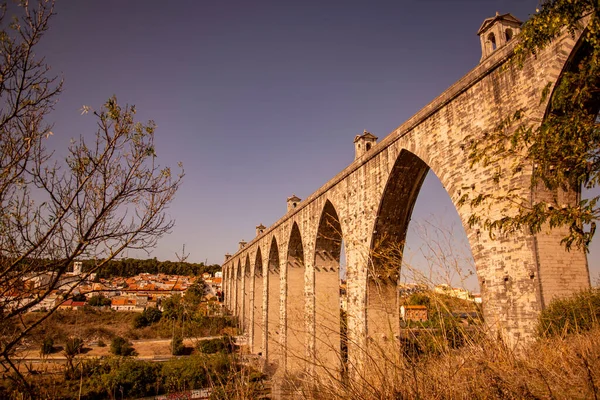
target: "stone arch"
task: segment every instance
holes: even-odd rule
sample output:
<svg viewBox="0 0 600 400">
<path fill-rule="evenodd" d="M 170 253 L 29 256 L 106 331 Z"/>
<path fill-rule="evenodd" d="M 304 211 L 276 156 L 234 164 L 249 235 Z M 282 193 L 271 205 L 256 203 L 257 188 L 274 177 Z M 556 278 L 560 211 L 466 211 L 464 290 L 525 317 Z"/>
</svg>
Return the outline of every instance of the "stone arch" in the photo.
<svg viewBox="0 0 600 400">
<path fill-rule="evenodd" d="M 266 357 L 267 361 L 276 369 L 279 364 L 280 358 L 282 353 L 280 336 L 281 338 L 280 316 L 281 302 L 280 273 L 280 261 L 278 244 L 276 239 L 273 235 L 269 251 L 267 269 L 267 299 L 266 328 L 267 326 Z"/>
<path fill-rule="evenodd" d="M 250 308 L 251 304 L 251 292 L 252 284 L 251 286 L 252 279 L 250 257 L 249 251 L 246 255 L 245 265 L 244 266 L 242 282 L 243 286 L 243 303 L 242 307 L 243 311 L 242 315 L 243 325 L 243 329 L 246 334 L 249 332 L 250 326 L 252 322 L 252 317 L 253 315 Z"/>
<path fill-rule="evenodd" d="M 263 322 L 263 264 L 261 250 L 259 246 L 257 249 L 254 266 L 254 272 L 252 275 L 252 290 L 253 296 L 251 301 L 253 317 L 253 329 L 252 334 L 253 338 L 252 343 L 252 353 L 257 354 L 262 353 L 263 343 L 262 339 L 264 331 Z"/>
<path fill-rule="evenodd" d="M 286 269 L 287 275 L 286 320 L 287 321 L 286 334 L 286 344 L 287 368 L 291 371 L 302 371 L 305 365 L 306 351 L 305 339 L 307 331 L 305 309 L 305 276 L 304 248 L 298 224 L 294 221 L 290 234 L 288 242 Z"/>
<path fill-rule="evenodd" d="M 237 267 L 235 271 L 235 314 L 238 318 L 239 322 L 241 325 L 243 296 L 242 295 L 242 268 L 241 261 L 239 258 L 237 261 Z"/>
<path fill-rule="evenodd" d="M 489 52 L 490 53 L 496 50 L 497 46 L 496 38 L 494 33 L 492 32 L 488 34 L 487 39 L 488 44 Z"/>
<path fill-rule="evenodd" d="M 399 324 L 398 283 L 405 239 L 413 208 L 424 179 L 429 169 L 426 163 L 410 151 L 403 149 L 398 156 L 390 173 L 381 198 L 373 230 L 373 237 L 371 243 L 371 264 L 368 269 L 367 290 L 367 334 L 372 339 L 379 339 L 390 340 L 399 334 Z"/>
<path fill-rule="evenodd" d="M 333 204 L 327 200 L 322 210 L 316 235 L 314 263 L 315 275 L 315 359 L 316 365 L 326 369 L 328 374 L 339 376 L 339 372 L 342 365 L 341 349 L 340 316 L 340 261 L 343 236 L 339 216 Z"/>
<path fill-rule="evenodd" d="M 223 279 L 223 286 L 225 291 L 225 295 L 226 305 L 228 310 L 231 310 L 231 264 L 228 264 L 225 270 L 225 271 Z"/>
</svg>

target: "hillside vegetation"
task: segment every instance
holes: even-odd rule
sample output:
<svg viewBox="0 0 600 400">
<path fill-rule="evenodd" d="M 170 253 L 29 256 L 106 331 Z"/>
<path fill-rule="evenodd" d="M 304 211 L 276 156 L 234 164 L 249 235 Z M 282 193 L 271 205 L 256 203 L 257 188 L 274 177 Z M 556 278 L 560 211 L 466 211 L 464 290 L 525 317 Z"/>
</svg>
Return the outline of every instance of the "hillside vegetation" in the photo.
<svg viewBox="0 0 600 400">
<path fill-rule="evenodd" d="M 221 266 L 217 264 L 209 265 L 202 263 L 194 263 L 174 261 L 160 261 L 155 258 L 149 259 L 142 259 L 125 258 L 121 259 L 116 259 L 108 261 L 102 268 L 97 271 L 98 278 L 123 277 L 129 277 L 144 273 L 158 274 L 159 273 L 170 275 L 188 275 L 199 276 L 206 272 L 212 275 L 216 272 L 221 270 Z M 92 270 L 99 261 L 93 260 L 83 260 L 83 271 Z"/>
</svg>

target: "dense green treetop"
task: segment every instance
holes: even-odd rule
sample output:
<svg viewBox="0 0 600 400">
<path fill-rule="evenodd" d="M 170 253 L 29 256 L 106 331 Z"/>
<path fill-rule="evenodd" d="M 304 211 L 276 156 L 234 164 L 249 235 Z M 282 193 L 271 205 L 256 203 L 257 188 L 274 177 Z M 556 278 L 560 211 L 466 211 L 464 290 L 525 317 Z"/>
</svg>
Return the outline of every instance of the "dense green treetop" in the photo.
<svg viewBox="0 0 600 400">
<path fill-rule="evenodd" d="M 221 270 L 221 266 L 217 264 L 209 265 L 202 263 L 196 263 L 165 261 L 159 261 L 155 258 L 142 260 L 142 259 L 125 258 L 123 259 L 115 259 L 108 262 L 96 272 L 99 278 L 107 278 L 119 276 L 122 277 L 129 277 L 144 273 L 156 274 L 161 273 L 169 275 L 178 275 L 199 276 L 206 272 L 213 274 Z M 87 260 L 82 262 L 84 271 L 91 269 L 97 263 L 93 260 Z"/>
</svg>

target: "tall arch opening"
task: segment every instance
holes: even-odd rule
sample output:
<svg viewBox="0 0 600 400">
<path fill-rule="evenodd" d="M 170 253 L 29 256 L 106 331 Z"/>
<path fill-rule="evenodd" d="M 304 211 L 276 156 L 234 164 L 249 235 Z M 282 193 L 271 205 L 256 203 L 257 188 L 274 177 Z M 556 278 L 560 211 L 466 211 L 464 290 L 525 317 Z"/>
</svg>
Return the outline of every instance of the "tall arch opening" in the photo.
<svg viewBox="0 0 600 400">
<path fill-rule="evenodd" d="M 233 312 L 233 274 L 232 272 L 233 268 L 233 264 L 232 266 L 231 264 L 227 266 L 226 273 L 226 278 L 224 281 L 225 285 L 225 296 L 227 303 L 227 308 L 229 312 Z"/>
<path fill-rule="evenodd" d="M 496 39 L 494 33 L 490 33 L 487 38 L 489 44 L 489 48 L 490 52 L 492 52 L 496 50 L 497 46 Z"/>
<path fill-rule="evenodd" d="M 251 298 L 252 294 L 251 292 L 252 284 L 251 277 L 252 279 L 251 271 L 250 258 L 247 254 L 244 268 L 243 285 L 243 292 L 244 290 L 243 299 L 243 331 L 248 334 L 250 325 L 252 322 L 252 316 L 250 308 L 251 306 Z"/>
<path fill-rule="evenodd" d="M 243 297 L 242 282 L 242 267 L 241 262 L 242 261 L 238 260 L 237 267 L 235 273 L 235 314 L 238 319 L 238 325 L 242 324 Z"/>
<path fill-rule="evenodd" d="M 438 293 L 464 300 L 459 311 L 472 313 L 478 310 L 471 292 L 479 290 L 470 245 L 457 210 L 445 189 L 437 177 L 419 157 L 406 150 L 402 150 L 396 161 L 383 194 L 374 229 L 372 266 L 369 271 L 368 288 L 368 331 L 371 338 L 388 340 L 400 334 L 400 326 L 408 323 L 412 316 L 400 313 L 400 305 L 408 305 L 413 294 L 423 292 Z"/>
<path fill-rule="evenodd" d="M 320 217 L 315 246 L 315 258 L 314 263 L 315 271 L 315 360 L 317 365 L 325 369 L 328 374 L 338 375 L 342 366 L 340 328 L 341 323 L 340 292 L 340 262 L 342 247 L 342 233 L 338 214 L 329 199 L 325 204 Z"/>
<path fill-rule="evenodd" d="M 402 150 L 396 161 L 388 179 L 379 208 L 373 232 L 371 265 L 369 266 L 367 288 L 367 335 L 372 340 L 393 340 L 399 333 L 399 319 L 398 286 L 405 240 L 408 226 L 414 205 L 418 194 L 429 168 L 422 160 L 406 150 Z"/>
<path fill-rule="evenodd" d="M 261 251 L 259 246 L 256 255 L 253 278 L 252 277 L 253 289 L 252 291 L 253 295 L 253 329 L 253 347 L 252 351 L 255 355 L 263 352 L 263 345 L 262 340 L 264 331 L 263 324 L 263 268 Z"/>
<path fill-rule="evenodd" d="M 534 173 L 540 178 L 534 190 L 533 202 L 545 202 L 548 209 L 560 209 L 567 210 L 566 205 L 574 206 L 577 213 L 588 214 L 584 207 L 579 207 L 581 201 L 593 203 L 595 198 L 600 195 L 600 185 L 587 185 L 597 178 L 596 167 L 598 163 L 598 142 L 597 133 L 600 128 L 600 77 L 597 71 L 594 52 L 591 45 L 585 40 L 586 32 L 584 31 L 568 58 L 550 97 L 539 134 L 543 137 L 543 145 L 538 145 L 545 157 L 536 166 Z M 570 234 L 569 230 L 577 234 L 584 235 L 592 231 L 593 218 L 581 226 L 577 223 L 570 226 L 559 226 L 546 233 L 542 232 L 536 235 L 535 244 L 537 252 L 538 266 L 536 273 L 538 277 L 541 307 L 545 307 L 554 299 L 568 296 L 575 292 L 589 288 L 592 282 L 591 277 L 597 277 L 600 270 L 598 233 L 588 245 L 589 255 L 574 245 L 569 251 L 558 251 L 563 245 L 560 241 Z M 560 146 L 561 153 L 553 150 L 556 145 Z"/>
<path fill-rule="evenodd" d="M 286 333 L 287 341 L 286 345 L 287 367 L 289 371 L 295 372 L 302 371 L 305 365 L 306 351 L 306 337 L 305 300 L 304 291 L 305 281 L 304 277 L 305 269 L 303 246 L 301 236 L 298 226 L 295 222 L 292 227 L 288 244 L 287 259 L 286 265 L 287 271 L 287 291 L 286 308 L 287 312 L 286 316 L 287 326 Z"/>
<path fill-rule="evenodd" d="M 229 266 L 224 265 L 222 269 L 223 273 L 222 278 L 222 288 L 223 298 L 224 304 L 227 309 L 229 309 Z"/>
<path fill-rule="evenodd" d="M 267 270 L 268 299 L 267 320 L 267 339 L 266 358 L 268 363 L 275 369 L 278 367 L 281 355 L 281 345 L 280 338 L 281 334 L 280 319 L 280 310 L 281 306 L 280 297 L 280 263 L 278 245 L 276 240 L 273 236 L 269 252 Z"/>
</svg>

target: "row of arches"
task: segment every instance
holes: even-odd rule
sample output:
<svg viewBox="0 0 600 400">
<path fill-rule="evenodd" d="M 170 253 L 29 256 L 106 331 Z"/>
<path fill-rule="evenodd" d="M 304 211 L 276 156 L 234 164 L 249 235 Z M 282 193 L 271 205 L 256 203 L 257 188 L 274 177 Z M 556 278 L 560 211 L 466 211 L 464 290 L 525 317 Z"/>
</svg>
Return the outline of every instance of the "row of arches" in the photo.
<svg viewBox="0 0 600 400">
<path fill-rule="evenodd" d="M 542 91 L 548 81 L 558 82 L 575 42 L 568 38 L 545 51 L 545 57 L 528 59 L 521 70 L 498 67 L 501 58 L 483 52 L 490 61 L 481 64 L 371 150 L 371 154 L 364 154 L 307 200 L 288 210 L 288 214 L 223 263 L 226 305 L 240 320 L 254 353 L 262 353 L 268 362 L 286 370 L 302 370 L 308 365 L 321 365 L 335 371 L 342 369 L 345 358 L 343 347 L 346 340 L 348 364 L 356 365 L 369 340 L 376 336 L 385 339 L 398 330 L 397 282 L 404 241 L 414 205 L 424 178 L 431 166 L 456 207 L 462 197 L 495 192 L 498 188 L 493 172 L 511 165 L 512 159 L 499 160 L 496 165 L 470 165 L 463 143 L 465 135 L 480 136 L 496 127 L 503 118 L 518 109 L 527 110 L 525 119 L 537 123 L 545 116 L 545 106 L 530 93 Z M 458 210 L 472 253 L 484 303 L 484 317 L 491 330 L 506 338 L 510 345 L 532 340 L 538 314 L 547 302 L 590 286 L 585 253 L 562 251 L 559 245 L 565 231 L 555 230 L 534 235 L 524 230 L 510 236 L 493 237 L 484 233 L 481 224 L 469 225 L 470 209 Z M 515 189 L 525 199 L 543 198 L 549 194 L 529 184 L 530 170 L 501 190 Z M 343 252 L 347 267 L 347 314 L 345 323 L 340 312 L 340 264 Z M 481 209 L 482 218 L 496 217 L 512 207 L 512 203 L 499 201 Z M 577 199 L 577 192 L 565 194 L 567 199 Z M 495 40 L 511 39 L 497 34 Z M 387 260 L 397 257 L 395 265 Z"/>
<path fill-rule="evenodd" d="M 304 208 L 275 230 L 262 235 L 224 264 L 226 304 L 240 319 L 242 328 L 249 338 L 253 353 L 263 355 L 269 365 L 289 371 L 304 371 L 309 366 L 316 366 L 339 375 L 347 368 L 349 341 L 362 352 L 366 347 L 366 339 L 387 340 L 398 336 L 400 327 L 398 289 L 403 248 L 413 208 L 429 167 L 421 158 L 406 149 L 402 149 L 387 172 L 380 190 L 368 193 L 368 197 L 358 202 L 352 198 L 355 194 L 330 192 L 330 197 L 314 201 L 319 210 Z M 346 272 L 345 265 L 349 265 L 348 282 L 343 282 Z M 350 325 L 364 327 L 351 330 Z M 354 207 L 347 206 L 350 201 Z"/>
<path fill-rule="evenodd" d="M 309 247 L 314 248 L 313 277 L 307 276 L 305 245 L 297 222 L 293 223 L 287 240 L 271 236 L 267 249 L 258 246 L 252 258 L 249 252 L 233 261 L 224 268 L 226 304 L 240 319 L 242 328 L 250 339 L 250 344 L 254 353 L 263 355 L 273 368 L 283 367 L 290 371 L 302 371 L 309 356 L 331 369 L 338 371 L 342 368 L 340 356 L 342 341 L 340 335 L 340 264 L 343 247 L 341 226 L 337 211 L 331 202 L 327 200 L 321 214 L 315 244 Z M 306 301 L 308 292 L 313 292 L 314 304 Z M 307 282 L 314 282 L 314 288 L 307 288 Z M 314 315 L 314 319 L 310 317 L 309 308 Z M 282 252 L 279 241 L 284 248 Z"/>
</svg>

